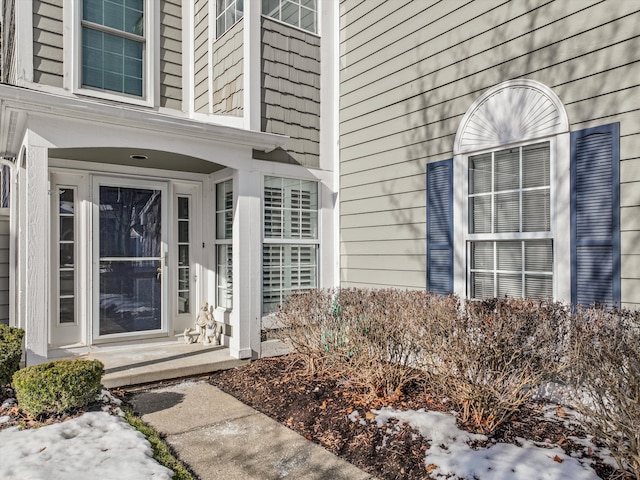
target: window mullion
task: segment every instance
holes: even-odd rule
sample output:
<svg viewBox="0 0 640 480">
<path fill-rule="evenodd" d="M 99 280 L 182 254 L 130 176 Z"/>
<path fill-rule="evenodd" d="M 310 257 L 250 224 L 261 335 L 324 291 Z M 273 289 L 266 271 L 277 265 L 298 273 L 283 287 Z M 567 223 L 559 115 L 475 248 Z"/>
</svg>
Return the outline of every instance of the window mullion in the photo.
<svg viewBox="0 0 640 480">
<path fill-rule="evenodd" d="M 525 241 L 521 241 L 521 289 L 522 287 L 521 293 L 521 295 L 524 299 L 526 290 L 525 283 L 526 262 L 525 251 Z"/>
<path fill-rule="evenodd" d="M 495 152 L 493 152 L 491 156 L 491 234 L 495 233 L 495 225 L 496 221 L 495 214 Z"/>
<path fill-rule="evenodd" d="M 105 25 L 99 24 L 86 20 L 82 20 L 80 24 L 84 27 L 121 37 L 141 43 L 145 43 L 146 40 L 144 36 L 139 35 L 135 34 L 111 27 Z"/>
<path fill-rule="evenodd" d="M 522 192 L 523 182 L 523 164 L 522 151 L 522 147 L 519 147 L 519 175 L 518 196 L 519 200 L 518 204 L 519 212 L 519 232 L 523 232 L 523 196 Z"/>
<path fill-rule="evenodd" d="M 493 283 L 493 296 L 497 298 L 499 291 L 498 293 L 499 287 L 498 289 L 500 279 L 498 274 L 500 273 L 499 269 L 498 260 L 499 262 L 498 253 L 498 242 L 492 242 L 493 252 L 493 274 L 494 278 Z"/>
</svg>

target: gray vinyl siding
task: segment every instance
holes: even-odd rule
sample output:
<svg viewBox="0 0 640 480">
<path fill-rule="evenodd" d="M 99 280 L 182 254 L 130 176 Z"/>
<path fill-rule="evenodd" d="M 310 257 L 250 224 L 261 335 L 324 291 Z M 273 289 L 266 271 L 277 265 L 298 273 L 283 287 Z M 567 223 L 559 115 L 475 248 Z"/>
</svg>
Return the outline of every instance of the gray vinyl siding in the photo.
<svg viewBox="0 0 640 480">
<path fill-rule="evenodd" d="M 33 50 L 33 74 L 34 82 L 57 87 L 63 87 L 63 0 L 33 0 L 33 33 L 34 37 Z"/>
<path fill-rule="evenodd" d="M 9 215 L 0 214 L 0 322 L 8 325 L 9 321 Z"/>
<path fill-rule="evenodd" d="M 269 153 L 254 151 L 254 158 L 294 163 L 310 167 L 319 167 L 320 83 L 320 38 L 263 16 L 262 21 L 261 123 L 263 131 L 290 136 L 285 151 L 279 149 Z"/>
<path fill-rule="evenodd" d="M 216 114 L 241 116 L 243 112 L 243 23 L 242 19 L 224 33 L 221 37 L 216 40 L 213 46 L 213 113 Z"/>
<path fill-rule="evenodd" d="M 621 130 L 622 303 L 630 307 L 640 307 L 640 138 L 640 38 L 636 36 L 640 4 L 610 0 L 511 2 L 488 0 L 464 3 L 454 0 L 444 0 L 438 3 L 411 1 L 343 0 L 340 4 L 340 91 L 341 281 L 344 286 L 391 286 L 424 288 L 426 275 L 425 180 L 426 163 L 451 158 L 456 131 L 465 112 L 484 91 L 508 79 L 527 78 L 539 81 L 553 89 L 566 108 L 572 131 L 619 121 Z"/>
<path fill-rule="evenodd" d="M 160 97 L 160 106 L 178 110 L 182 110 L 182 13 L 181 0 L 162 0 L 160 6 Z"/>
<path fill-rule="evenodd" d="M 208 55 L 209 51 L 208 10 L 208 0 L 196 0 L 194 11 L 194 107 L 197 112 L 209 113 L 209 68 Z"/>
</svg>

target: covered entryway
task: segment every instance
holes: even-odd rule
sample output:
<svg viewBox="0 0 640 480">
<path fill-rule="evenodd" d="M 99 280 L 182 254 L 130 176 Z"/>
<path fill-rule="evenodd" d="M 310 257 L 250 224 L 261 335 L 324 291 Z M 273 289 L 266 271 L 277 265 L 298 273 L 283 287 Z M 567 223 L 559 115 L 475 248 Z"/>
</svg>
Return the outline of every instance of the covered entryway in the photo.
<svg viewBox="0 0 640 480">
<path fill-rule="evenodd" d="M 193 324 L 196 311 L 191 306 L 207 298 L 206 272 L 211 260 L 202 245 L 205 234 L 202 204 L 211 200 L 204 187 L 208 179 L 208 174 L 184 172 L 179 173 L 98 163 L 90 160 L 104 157 L 103 149 L 83 149 L 50 149 L 49 154 L 50 215 L 51 221 L 50 254 L 50 327 L 49 349 L 53 356 L 66 355 L 67 351 L 98 344 L 171 338 Z M 170 157 L 168 153 L 145 150 L 146 155 L 151 158 Z M 219 169 L 218 165 L 206 162 L 212 172 Z"/>
<path fill-rule="evenodd" d="M 283 175 L 294 167 L 253 160 L 253 150 L 271 150 L 284 145 L 286 137 L 159 114 L 153 111 L 103 104 L 0 85 L 4 138 L 3 149 L 15 157 L 16 180 L 11 212 L 17 234 L 12 237 L 16 276 L 12 299 L 16 313 L 10 323 L 26 330 L 27 365 L 53 358 L 87 353 L 98 348 L 127 348 L 149 343 L 181 342 L 185 328 L 193 326 L 201 302 L 215 306 L 216 321 L 225 325 L 224 344 L 232 358 L 249 358 L 260 353 L 260 282 L 259 271 L 262 234 L 260 227 L 262 179 L 266 173 Z M 227 240 L 233 251 L 231 302 L 221 305 L 217 300 L 216 184 L 228 180 L 232 186 L 232 237 Z"/>
</svg>

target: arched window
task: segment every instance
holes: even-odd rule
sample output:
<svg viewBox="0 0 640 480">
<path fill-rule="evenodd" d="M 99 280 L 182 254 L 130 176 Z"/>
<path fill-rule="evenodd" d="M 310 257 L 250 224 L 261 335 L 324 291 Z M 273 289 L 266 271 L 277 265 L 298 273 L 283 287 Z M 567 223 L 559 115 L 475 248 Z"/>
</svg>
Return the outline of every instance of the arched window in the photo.
<svg viewBox="0 0 640 480">
<path fill-rule="evenodd" d="M 442 294 L 454 293 L 462 297 L 478 298 L 506 296 L 548 298 L 585 305 L 596 304 L 614 305 L 621 303 L 620 200 L 620 124 L 611 123 L 569 132 L 569 124 L 563 105 L 553 91 L 538 82 L 527 80 L 514 80 L 499 84 L 482 95 L 469 109 L 462 119 L 455 139 L 453 159 L 435 161 L 427 165 L 427 289 Z"/>
<path fill-rule="evenodd" d="M 454 190 L 453 212 L 454 218 L 454 291 L 460 295 L 471 298 L 504 297 L 570 298 L 569 254 L 570 250 L 569 209 L 564 207 L 570 200 L 569 163 L 569 124 L 563 105 L 551 90 L 538 82 L 522 79 L 502 83 L 487 91 L 472 105 L 463 118 L 455 138 L 453 168 Z"/>
</svg>

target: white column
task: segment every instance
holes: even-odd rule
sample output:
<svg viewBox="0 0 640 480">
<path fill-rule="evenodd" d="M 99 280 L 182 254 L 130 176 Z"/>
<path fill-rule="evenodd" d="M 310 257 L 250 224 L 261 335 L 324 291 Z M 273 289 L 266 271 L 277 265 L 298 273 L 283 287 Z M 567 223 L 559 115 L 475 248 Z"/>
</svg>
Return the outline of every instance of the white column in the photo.
<svg viewBox="0 0 640 480">
<path fill-rule="evenodd" d="M 22 284 L 24 288 L 21 292 L 24 320 L 27 365 L 43 362 L 47 358 L 48 346 L 49 311 L 49 263 L 50 252 L 49 217 L 48 144 L 42 138 L 29 131 L 26 137 L 26 155 L 21 173 L 24 177 L 24 222 L 21 222 L 22 228 L 19 234 L 25 239 L 21 243 L 24 247 L 21 253 L 22 258 L 21 265 L 24 275 Z"/>
<path fill-rule="evenodd" d="M 262 176 L 258 173 L 237 170 L 234 175 L 233 182 L 235 208 L 233 226 L 233 308 L 231 316 L 232 334 L 229 343 L 231 356 L 238 358 L 258 358 L 260 351 L 262 282 L 261 283 L 262 241 L 262 225 L 261 198 Z"/>
<path fill-rule="evenodd" d="M 244 128 L 249 130 L 260 131 L 261 127 L 260 121 L 261 109 L 260 89 L 261 59 L 261 2 L 256 2 L 244 1 L 243 26 L 243 88 L 244 96 L 243 100 L 244 120 Z"/>
<path fill-rule="evenodd" d="M 321 280 L 319 286 L 323 288 L 340 286 L 340 236 L 339 187 L 340 183 L 339 158 L 339 53 L 340 46 L 339 29 L 339 11 L 338 2 L 324 2 L 319 12 L 321 35 L 321 64 L 322 72 L 320 76 L 320 168 L 324 171 L 331 172 L 331 176 L 322 178 L 321 189 L 322 215 L 321 219 L 322 233 L 320 248 L 322 253 Z"/>
</svg>

